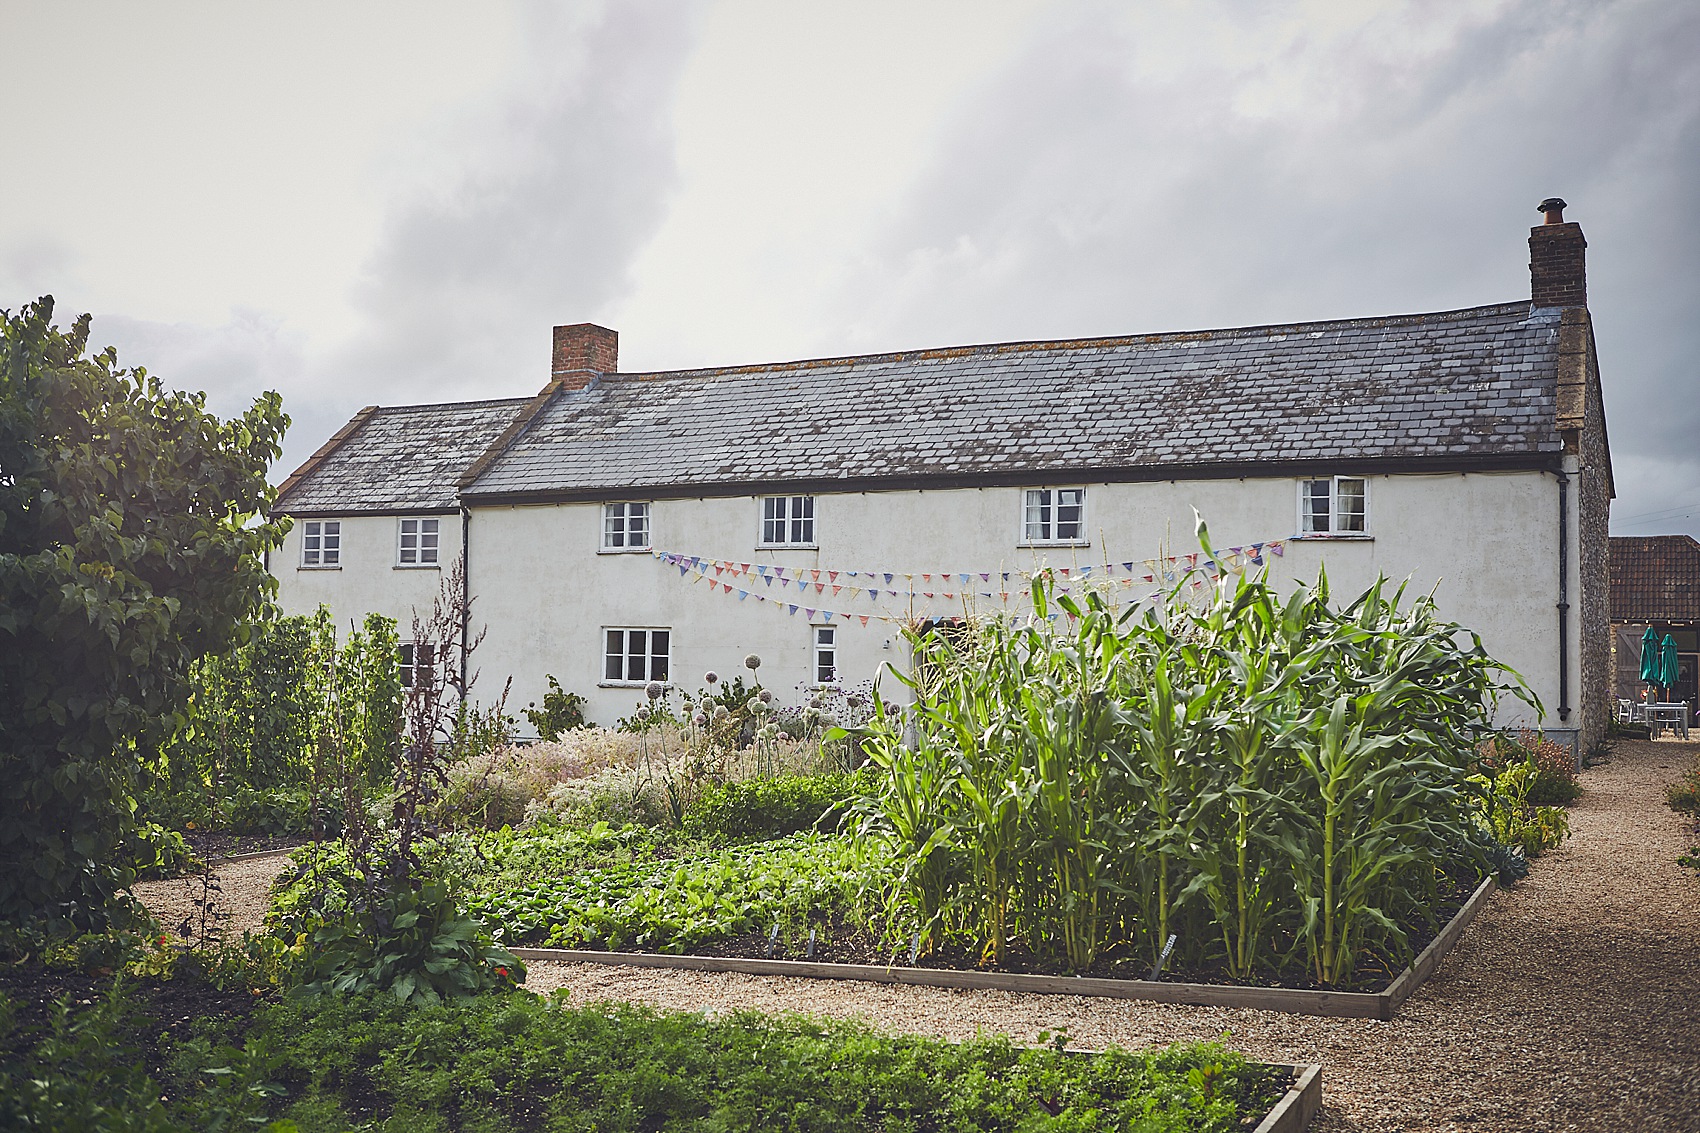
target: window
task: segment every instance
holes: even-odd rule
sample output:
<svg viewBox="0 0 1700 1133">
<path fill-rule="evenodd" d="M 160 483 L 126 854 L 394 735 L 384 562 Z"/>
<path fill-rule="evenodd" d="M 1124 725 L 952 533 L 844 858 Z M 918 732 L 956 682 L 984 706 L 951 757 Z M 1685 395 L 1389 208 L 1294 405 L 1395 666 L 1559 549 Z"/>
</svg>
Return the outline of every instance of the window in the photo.
<svg viewBox="0 0 1700 1133">
<path fill-rule="evenodd" d="M 815 545 L 814 520 L 814 496 L 782 496 L 764 498 L 761 537 L 760 543 L 764 546 L 811 546 Z"/>
<path fill-rule="evenodd" d="M 399 663 L 400 683 L 404 689 L 413 689 L 416 682 L 426 685 L 430 684 L 433 678 L 433 666 L 429 648 L 419 648 L 415 643 L 410 642 L 399 645 Z M 446 657 L 448 647 L 446 643 L 443 648 Z"/>
<path fill-rule="evenodd" d="M 642 684 L 651 681 L 667 682 L 670 670 L 670 630 L 653 628 L 610 628 L 605 630 L 605 656 L 604 681 L 609 683 Z"/>
<path fill-rule="evenodd" d="M 650 507 L 648 503 L 624 502 L 604 504 L 602 546 L 604 550 L 647 550 L 650 546 Z"/>
<path fill-rule="evenodd" d="M 436 518 L 404 518 L 400 520 L 398 566 L 436 566 L 439 560 L 440 520 Z"/>
<path fill-rule="evenodd" d="M 302 565 L 306 567 L 340 567 L 340 521 L 307 521 L 304 525 L 302 552 Z"/>
<path fill-rule="evenodd" d="M 814 626 L 813 630 L 814 644 L 814 682 L 821 685 L 834 683 L 838 680 L 836 658 L 836 626 Z"/>
<path fill-rule="evenodd" d="M 1084 543 L 1084 508 L 1085 490 L 1081 488 L 1066 489 L 1038 489 L 1025 491 L 1023 519 L 1023 544 L 1060 543 Z"/>
<path fill-rule="evenodd" d="M 1336 477 L 1299 481 L 1299 529 L 1301 534 L 1328 534 L 1361 535 L 1367 533 L 1367 481 L 1360 477 Z"/>
</svg>

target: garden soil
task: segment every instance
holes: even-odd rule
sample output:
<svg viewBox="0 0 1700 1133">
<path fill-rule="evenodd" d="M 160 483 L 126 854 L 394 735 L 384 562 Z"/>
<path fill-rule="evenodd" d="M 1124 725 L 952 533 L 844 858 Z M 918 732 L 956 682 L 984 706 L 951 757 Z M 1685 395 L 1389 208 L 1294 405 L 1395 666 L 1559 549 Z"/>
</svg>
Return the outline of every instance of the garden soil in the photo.
<svg viewBox="0 0 1700 1133">
<path fill-rule="evenodd" d="M 609 999 L 712 1012 L 793 1010 L 866 1020 L 881 1028 L 957 1039 L 992 1030 L 1032 1043 L 1040 1031 L 1066 1029 L 1074 1047 L 1145 1046 L 1181 1040 L 1218 1040 L 1261 1060 L 1323 1064 L 1324 1108 L 1314 1128 L 1321 1133 L 1425 1133 L 1429 1131 L 1700 1130 L 1700 876 L 1675 861 L 1700 840 L 1690 823 L 1664 806 L 1664 790 L 1700 752 L 1700 743 L 1621 741 L 1608 763 L 1583 772 L 1584 793 L 1571 812 L 1573 838 L 1537 861 L 1527 881 L 1496 894 L 1440 968 L 1390 1022 L 1312 1018 L 1260 1011 L 1163 1005 L 1117 1000 L 543 962 L 532 962 L 527 987 L 539 993 L 566 987 L 575 1002 Z M 256 922 L 267 884 L 282 862 L 262 859 L 222 867 L 223 895 L 236 912 L 227 931 Z M 183 882 L 160 882 L 136 888 L 165 921 L 177 916 Z"/>
</svg>

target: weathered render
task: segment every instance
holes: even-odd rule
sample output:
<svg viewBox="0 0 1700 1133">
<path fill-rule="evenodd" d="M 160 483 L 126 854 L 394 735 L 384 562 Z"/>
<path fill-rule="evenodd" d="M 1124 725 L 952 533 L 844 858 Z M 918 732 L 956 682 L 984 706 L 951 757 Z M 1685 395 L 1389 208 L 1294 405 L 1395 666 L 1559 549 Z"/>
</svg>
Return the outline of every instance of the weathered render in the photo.
<svg viewBox="0 0 1700 1133">
<path fill-rule="evenodd" d="M 550 381 L 535 398 L 365 412 L 286 484 L 278 509 L 300 518 L 347 516 L 347 552 L 337 571 L 303 565 L 300 524 L 274 560 L 287 609 L 330 603 L 342 621 L 374 608 L 408 621 L 427 572 L 396 562 L 397 531 L 408 515 L 440 513 L 444 567 L 465 547 L 476 622 L 490 627 L 478 659 L 487 694 L 511 674 L 518 706 L 541 695 L 546 672 L 588 697 L 591 718 L 607 723 L 632 711 L 642 681 L 603 679 L 607 629 L 666 630 L 671 680 L 694 690 L 707 668 L 730 673 L 750 651 L 764 657 L 763 680 L 793 701 L 813 682 L 814 626 L 834 625 L 840 679 L 852 684 L 904 663 L 902 621 L 1023 607 L 1021 574 L 1042 565 L 1071 568 L 1071 585 L 1107 585 L 1124 600 L 1150 594 L 1137 563 L 1192 551 L 1192 508 L 1205 514 L 1218 546 L 1263 546 L 1276 579 L 1313 580 L 1325 565 L 1337 593 L 1355 592 L 1382 574 L 1436 595 L 1445 614 L 1479 631 L 1488 649 L 1523 673 L 1546 715 L 1508 703 L 1502 723 L 1537 724 L 1588 744 L 1604 733 L 1609 679 L 1605 562 L 1610 465 L 1578 227 L 1550 216 L 1531 236 L 1532 299 L 1450 312 L 1197 332 L 983 346 L 636 375 L 617 372 L 617 336 L 590 324 L 557 328 Z M 1363 531 L 1301 531 L 1300 482 L 1334 476 L 1365 482 Z M 1032 544 L 1022 522 L 1027 491 L 1084 489 L 1079 537 Z M 814 527 L 804 546 L 762 545 L 764 497 L 811 497 Z M 605 507 L 646 504 L 650 539 L 638 549 L 602 546 Z M 446 442 L 426 453 L 405 451 L 408 437 Z"/>
</svg>

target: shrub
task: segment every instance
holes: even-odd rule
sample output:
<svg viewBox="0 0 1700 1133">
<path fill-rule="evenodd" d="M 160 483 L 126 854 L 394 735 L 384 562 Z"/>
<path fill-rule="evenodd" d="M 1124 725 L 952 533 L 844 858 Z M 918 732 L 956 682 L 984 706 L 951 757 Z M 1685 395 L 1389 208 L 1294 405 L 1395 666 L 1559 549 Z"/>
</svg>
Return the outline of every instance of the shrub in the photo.
<svg viewBox="0 0 1700 1133">
<path fill-rule="evenodd" d="M 1667 788 L 1667 804 L 1677 811 L 1691 815 L 1700 816 L 1700 759 L 1697 759 L 1694 765 L 1688 768 L 1680 779 Z"/>
<path fill-rule="evenodd" d="M 556 741 L 566 732 L 590 726 L 583 714 L 585 698 L 578 694 L 565 691 L 552 674 L 545 676 L 549 687 L 543 698 L 543 707 L 539 710 L 534 702 L 524 710 L 524 714 L 543 741 Z"/>
<path fill-rule="evenodd" d="M 788 834 L 820 827 L 830 832 L 839 828 L 847 803 L 869 791 L 872 777 L 837 774 L 821 776 L 787 775 L 729 783 L 711 788 L 687 811 L 683 825 L 686 834 L 695 836 L 716 835 L 735 838 Z"/>
<path fill-rule="evenodd" d="M 1484 741 L 1477 750 L 1483 766 L 1498 772 L 1521 762 L 1532 762 L 1536 769 L 1535 778 L 1527 793 L 1527 804 L 1567 806 L 1578 799 L 1582 790 L 1572 749 L 1546 738 L 1539 732 L 1523 729 L 1515 739 L 1507 733 L 1500 733 Z"/>
<path fill-rule="evenodd" d="M 145 822 L 137 827 L 132 842 L 133 866 L 139 879 L 149 880 L 175 876 L 191 866 L 196 859 L 182 834 L 154 822 Z"/>
<path fill-rule="evenodd" d="M 513 758 L 508 750 L 467 760 L 451 767 L 440 800 L 432 807 L 432 816 L 439 825 L 459 829 L 470 827 L 492 829 L 519 824 L 525 819 L 532 796 L 524 783 L 513 774 Z"/>
<path fill-rule="evenodd" d="M 229 800 L 229 828 L 233 833 L 244 836 L 289 836 L 305 834 L 311 829 L 312 799 L 308 790 L 287 788 L 262 790 L 239 787 Z"/>
</svg>

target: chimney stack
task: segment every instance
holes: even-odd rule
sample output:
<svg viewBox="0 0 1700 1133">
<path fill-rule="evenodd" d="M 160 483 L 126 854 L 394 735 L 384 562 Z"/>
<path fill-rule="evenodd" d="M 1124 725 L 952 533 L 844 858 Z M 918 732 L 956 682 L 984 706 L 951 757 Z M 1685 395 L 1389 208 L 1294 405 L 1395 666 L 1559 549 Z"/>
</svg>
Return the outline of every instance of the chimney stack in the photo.
<svg viewBox="0 0 1700 1133">
<path fill-rule="evenodd" d="M 1533 307 L 1577 308 L 1586 306 L 1585 239 L 1579 224 L 1562 220 L 1566 201 L 1559 198 L 1547 198 L 1537 208 L 1546 215 L 1542 224 L 1532 228 L 1529 242 Z"/>
<path fill-rule="evenodd" d="M 618 332 L 596 325 L 587 323 L 553 327 L 551 380 L 563 389 L 582 389 L 598 374 L 617 372 Z"/>
</svg>

